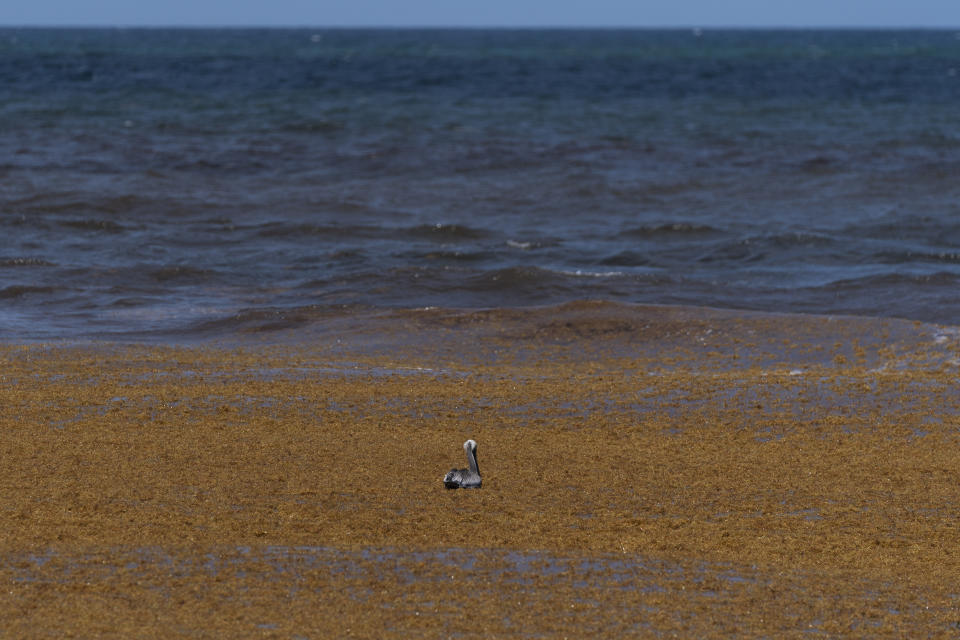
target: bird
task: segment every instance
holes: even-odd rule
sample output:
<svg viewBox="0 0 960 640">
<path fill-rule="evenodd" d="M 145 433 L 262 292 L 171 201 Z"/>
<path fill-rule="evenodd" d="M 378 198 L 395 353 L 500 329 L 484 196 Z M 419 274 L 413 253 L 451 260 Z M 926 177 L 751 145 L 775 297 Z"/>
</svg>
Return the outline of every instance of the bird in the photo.
<svg viewBox="0 0 960 640">
<path fill-rule="evenodd" d="M 482 478 L 479 471 L 476 454 L 477 444 L 474 440 L 469 439 L 462 445 L 467 457 L 469 469 L 451 469 L 443 478 L 444 485 L 447 489 L 468 488 L 481 488 L 482 484 Z"/>
</svg>

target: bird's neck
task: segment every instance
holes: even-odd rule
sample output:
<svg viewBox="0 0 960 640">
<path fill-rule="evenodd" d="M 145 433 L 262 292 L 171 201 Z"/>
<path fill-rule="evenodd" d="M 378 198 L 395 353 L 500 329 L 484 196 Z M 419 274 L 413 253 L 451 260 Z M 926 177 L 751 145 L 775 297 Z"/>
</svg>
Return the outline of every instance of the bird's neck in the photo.
<svg viewBox="0 0 960 640">
<path fill-rule="evenodd" d="M 468 449 L 467 455 L 469 467 L 472 472 L 479 475 L 479 471 L 477 459 L 474 451 Z"/>
</svg>

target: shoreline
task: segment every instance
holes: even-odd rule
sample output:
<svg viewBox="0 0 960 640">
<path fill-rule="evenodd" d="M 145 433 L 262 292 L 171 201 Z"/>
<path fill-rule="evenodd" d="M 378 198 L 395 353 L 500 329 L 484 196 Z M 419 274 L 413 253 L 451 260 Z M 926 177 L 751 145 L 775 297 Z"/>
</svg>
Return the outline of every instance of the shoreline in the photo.
<svg viewBox="0 0 960 640">
<path fill-rule="evenodd" d="M 199 321 L 179 327 L 125 332 L 116 331 L 93 333 L 52 339 L 40 337 L 0 340 L 0 346 L 47 346 L 140 345 L 162 347 L 202 347 L 206 346 L 235 347 L 286 344 L 315 340 L 338 331 L 355 332 L 355 324 L 370 331 L 375 327 L 390 329 L 405 321 L 444 323 L 456 318 L 473 318 L 475 322 L 527 322 L 541 326 L 555 316 L 583 320 L 592 315 L 630 319 L 654 319 L 659 321 L 794 322 L 809 326 L 819 322 L 858 324 L 867 332 L 888 326 L 937 328 L 949 330 L 960 325 L 906 317 L 781 311 L 682 304 L 631 302 L 602 298 L 580 298 L 559 303 L 493 307 L 419 306 L 315 305 L 246 309 L 232 315 Z"/>
</svg>

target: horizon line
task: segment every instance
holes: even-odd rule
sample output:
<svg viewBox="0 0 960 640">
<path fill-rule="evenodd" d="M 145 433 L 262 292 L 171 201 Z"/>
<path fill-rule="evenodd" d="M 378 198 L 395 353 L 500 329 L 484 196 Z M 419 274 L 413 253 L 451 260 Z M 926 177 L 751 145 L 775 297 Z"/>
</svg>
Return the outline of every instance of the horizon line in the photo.
<svg viewBox="0 0 960 640">
<path fill-rule="evenodd" d="M 841 31 L 952 31 L 960 29 L 960 25 L 935 26 L 922 24 L 912 25 L 797 25 L 699 25 L 695 24 L 677 25 L 498 25 L 430 25 L 334 24 L 330 25 L 310 24 L 231 24 L 179 23 L 159 24 L 133 23 L 125 24 L 83 23 L 0 23 L 0 29 L 235 29 L 239 30 L 248 29 L 307 30 L 311 29 L 332 30 L 503 30 L 507 31 L 532 30 L 581 30 L 624 31 L 663 30 L 705 32 L 710 31 L 740 31 L 763 30 L 799 31 L 808 30 Z"/>
</svg>

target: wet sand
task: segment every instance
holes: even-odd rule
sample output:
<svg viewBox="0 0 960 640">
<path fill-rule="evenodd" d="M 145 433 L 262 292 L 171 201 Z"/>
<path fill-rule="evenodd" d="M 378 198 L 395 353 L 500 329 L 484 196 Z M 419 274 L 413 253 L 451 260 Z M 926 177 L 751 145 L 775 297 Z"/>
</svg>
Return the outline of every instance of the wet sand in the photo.
<svg viewBox="0 0 960 640">
<path fill-rule="evenodd" d="M 12 637 L 582 637 L 588 634 L 696 637 L 948 637 L 960 633 L 960 394 L 956 391 L 960 331 L 908 321 L 750 314 L 699 309 L 577 303 L 547 310 L 350 312 L 286 332 L 257 332 L 232 341 L 181 346 L 134 344 L 0 346 L 0 492 L 0 569 L 7 594 L 0 601 L 0 631 Z M 465 466 L 463 440 L 477 439 L 483 489 L 445 491 L 440 479 L 449 468 Z"/>
</svg>

